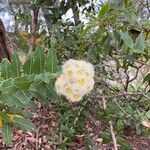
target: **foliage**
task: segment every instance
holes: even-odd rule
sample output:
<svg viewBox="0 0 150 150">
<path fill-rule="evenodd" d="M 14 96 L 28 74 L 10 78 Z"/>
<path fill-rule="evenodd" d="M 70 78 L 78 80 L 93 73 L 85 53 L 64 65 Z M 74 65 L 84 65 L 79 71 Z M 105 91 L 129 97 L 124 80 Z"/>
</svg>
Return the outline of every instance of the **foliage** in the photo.
<svg viewBox="0 0 150 150">
<path fill-rule="evenodd" d="M 139 7 L 143 6 L 142 10 L 149 10 L 146 7 L 146 0 L 142 5 L 141 1 L 135 2 L 134 0 L 114 1 L 103 3 L 100 7 L 93 6 L 87 1 L 75 1 L 79 9 L 75 8 L 76 4 L 69 1 L 62 0 L 60 4 L 55 6 L 53 2 L 43 1 L 39 1 L 33 6 L 37 7 L 41 6 L 41 9 L 44 15 L 45 23 L 40 20 L 38 30 L 37 28 L 38 39 L 41 46 L 36 48 L 35 52 L 29 52 L 23 64 L 20 62 L 18 53 L 14 53 L 11 63 L 5 59 L 0 64 L 1 73 L 0 82 L 0 94 L 1 98 L 0 103 L 0 125 L 2 128 L 2 134 L 6 144 L 11 144 L 12 132 L 13 126 L 26 130 L 31 130 L 36 127 L 30 122 L 26 120 L 27 117 L 24 112 L 27 108 L 36 109 L 36 105 L 34 102 L 34 97 L 46 103 L 51 103 L 55 109 L 57 117 L 59 121 L 61 138 L 55 138 L 55 130 L 52 134 L 54 141 L 59 143 L 59 148 L 66 149 L 69 147 L 75 147 L 75 142 L 78 135 L 85 135 L 84 139 L 85 144 L 88 148 L 96 146 L 85 127 L 85 120 L 91 116 L 105 126 L 105 131 L 98 133 L 104 144 L 111 142 L 111 136 L 109 132 L 109 122 L 113 122 L 114 130 L 118 143 L 122 149 L 128 149 L 131 147 L 129 143 L 124 137 L 133 133 L 137 135 L 150 136 L 149 128 L 150 112 L 150 90 L 149 86 L 150 80 L 150 52 L 149 19 L 147 15 L 139 11 Z M 70 58 L 77 59 L 83 59 L 93 64 L 96 72 L 95 79 L 95 86 L 93 91 L 79 103 L 73 104 L 66 102 L 64 97 L 60 97 L 55 94 L 54 86 L 56 77 L 60 74 L 61 70 L 59 65 Z M 18 12 L 14 12 L 17 17 L 16 25 L 18 30 L 22 27 L 25 32 L 15 32 L 15 37 L 20 49 L 24 51 L 28 49 L 28 44 L 31 34 L 26 25 L 30 28 L 31 24 L 29 14 L 26 10 L 14 9 Z M 74 15 L 78 15 L 79 10 L 83 8 L 82 14 L 85 8 L 87 13 L 85 14 L 87 23 L 81 21 L 76 24 L 68 20 L 64 21 L 62 18 L 71 7 L 77 9 Z M 47 46 L 50 42 L 52 46 L 47 53 Z M 86 4 L 89 4 L 93 11 L 87 9 Z M 12 6 L 16 8 L 19 5 L 15 2 Z M 95 12 L 97 8 L 99 11 Z M 25 5 L 21 7 L 27 7 Z"/>
<path fill-rule="evenodd" d="M 0 65 L 1 72 L 0 93 L 1 101 L 0 105 L 1 113 L 0 112 L 1 120 L 2 134 L 4 138 L 6 144 L 8 145 L 12 143 L 12 135 L 12 127 L 14 126 L 21 129 L 26 131 L 30 131 L 34 130 L 35 132 L 36 127 L 30 122 L 26 120 L 26 116 L 24 112 L 27 108 L 36 109 L 37 107 L 35 103 L 34 102 L 33 98 L 37 98 L 46 102 L 50 101 L 50 99 L 54 99 L 52 98 L 58 99 L 58 97 L 55 93 L 54 89 L 53 88 L 53 83 L 56 76 L 55 72 L 52 71 L 54 70 L 47 70 L 46 65 L 46 61 L 47 63 L 50 59 L 52 64 L 48 66 L 51 68 L 57 68 L 57 63 L 56 59 L 57 59 L 55 50 L 52 46 L 49 50 L 49 54 L 50 55 L 46 56 L 45 55 L 42 48 L 38 47 L 37 47 L 36 51 L 31 53 L 28 53 L 26 63 L 22 65 L 19 59 L 18 52 L 13 54 L 11 64 L 7 59 L 3 59 L 3 60 Z"/>
</svg>

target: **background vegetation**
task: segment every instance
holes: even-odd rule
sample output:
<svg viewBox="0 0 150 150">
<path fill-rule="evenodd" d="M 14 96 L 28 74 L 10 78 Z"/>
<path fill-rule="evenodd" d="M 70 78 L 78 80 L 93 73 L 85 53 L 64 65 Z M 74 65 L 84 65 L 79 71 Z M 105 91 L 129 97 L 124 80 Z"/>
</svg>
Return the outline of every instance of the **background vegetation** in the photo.
<svg viewBox="0 0 150 150">
<path fill-rule="evenodd" d="M 91 0 L 54 0 L 31 0 L 11 0 L 1 2 L 1 7 L 6 9 L 12 18 L 13 25 L 7 26 L 9 38 L 13 44 L 14 52 L 10 62 L 4 58 L 0 65 L 1 72 L 0 83 L 0 118 L 1 132 L 6 145 L 12 145 L 13 133 L 14 126 L 26 131 L 37 132 L 39 124 L 31 123 L 34 113 L 39 107 L 39 102 L 43 105 L 47 105 L 54 111 L 58 125 L 58 130 L 51 129 L 50 133 L 45 135 L 47 139 L 47 145 L 50 145 L 49 141 L 52 141 L 56 147 L 50 149 L 79 149 L 84 147 L 86 149 L 95 149 L 104 148 L 106 144 L 113 149 L 112 147 L 127 150 L 131 149 L 132 145 L 129 137 L 150 137 L 150 41 L 150 5 L 148 0 L 113 0 L 104 2 Z M 95 88 L 89 95 L 84 97 L 84 100 L 78 103 L 70 103 L 63 97 L 58 96 L 55 92 L 54 85 L 55 81 L 61 70 L 61 65 L 70 58 L 87 60 L 93 64 L 95 69 Z M 36 148 L 42 148 L 36 141 Z M 40 118 L 42 119 L 46 118 L 46 114 Z"/>
</svg>

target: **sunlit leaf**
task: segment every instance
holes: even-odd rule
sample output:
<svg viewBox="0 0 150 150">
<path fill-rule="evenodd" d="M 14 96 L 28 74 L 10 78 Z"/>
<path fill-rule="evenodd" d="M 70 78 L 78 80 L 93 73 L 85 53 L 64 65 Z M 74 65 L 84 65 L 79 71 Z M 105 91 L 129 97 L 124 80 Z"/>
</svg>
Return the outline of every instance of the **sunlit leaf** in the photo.
<svg viewBox="0 0 150 150">
<path fill-rule="evenodd" d="M 98 16 L 99 18 L 103 18 L 107 13 L 110 9 L 110 4 L 108 3 L 107 3 L 103 4 L 103 5 L 99 12 Z"/>
</svg>

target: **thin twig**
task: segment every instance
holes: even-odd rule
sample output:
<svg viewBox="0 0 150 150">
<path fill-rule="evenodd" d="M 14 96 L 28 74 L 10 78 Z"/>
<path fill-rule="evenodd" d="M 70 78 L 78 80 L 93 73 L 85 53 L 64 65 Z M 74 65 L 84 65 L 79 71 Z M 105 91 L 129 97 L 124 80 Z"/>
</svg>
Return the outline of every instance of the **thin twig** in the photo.
<svg viewBox="0 0 150 150">
<path fill-rule="evenodd" d="M 139 60 L 133 59 L 133 61 L 138 63 L 141 64 L 145 65 L 149 67 L 150 67 L 150 65 L 145 62 Z"/>
<path fill-rule="evenodd" d="M 114 131 L 113 130 L 113 126 L 111 121 L 109 122 L 110 126 L 110 130 L 111 134 L 114 147 L 114 150 L 118 150 L 117 143 Z"/>
<path fill-rule="evenodd" d="M 110 130 L 111 134 L 114 147 L 114 150 L 118 150 L 116 139 L 115 134 L 113 130 L 113 126 L 111 120 L 109 124 L 110 124 Z M 106 108 L 106 101 L 104 95 L 102 98 L 103 105 L 104 111 Z"/>
<path fill-rule="evenodd" d="M 141 93 L 119 93 L 115 95 L 102 96 L 98 96 L 95 98 L 99 99 L 103 99 L 104 96 L 105 98 L 106 99 L 111 99 L 116 97 L 127 96 L 144 96 L 145 98 L 145 94 Z"/>
</svg>

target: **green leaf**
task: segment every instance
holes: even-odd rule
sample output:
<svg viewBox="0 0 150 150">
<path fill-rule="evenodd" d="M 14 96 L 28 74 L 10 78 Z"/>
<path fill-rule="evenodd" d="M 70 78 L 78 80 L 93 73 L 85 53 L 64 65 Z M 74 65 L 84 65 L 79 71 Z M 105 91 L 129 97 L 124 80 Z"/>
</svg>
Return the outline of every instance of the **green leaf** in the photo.
<svg viewBox="0 0 150 150">
<path fill-rule="evenodd" d="M 1 94 L 1 96 L 0 97 L 3 102 L 3 104 L 8 106 L 11 107 L 15 108 L 19 107 L 23 106 L 22 105 L 18 99 L 19 98 L 15 97 L 13 93 L 9 93 L 11 94 L 5 94 L 7 95 Z"/>
<path fill-rule="evenodd" d="M 26 104 L 30 102 L 32 97 L 34 96 L 33 93 L 28 90 L 27 91 L 21 90 L 20 90 L 15 93 L 14 94 L 15 98 L 16 96 L 20 102 L 25 105 Z"/>
<path fill-rule="evenodd" d="M 149 120 L 150 118 L 150 110 L 146 112 L 146 115 Z"/>
<path fill-rule="evenodd" d="M 98 18 L 104 18 L 104 15 L 105 17 L 107 13 L 110 9 L 110 3 L 105 3 L 102 7 L 100 11 L 99 10 Z"/>
<path fill-rule="evenodd" d="M 27 111 L 29 110 L 23 111 L 22 109 L 20 110 L 21 109 L 16 109 L 13 107 L 14 108 L 10 108 L 9 110 L 12 114 L 16 114 L 24 117 L 29 119 L 33 117 L 33 113 L 29 112 Z"/>
<path fill-rule="evenodd" d="M 99 135 L 101 136 L 99 137 L 103 139 L 103 143 L 105 143 L 105 144 L 110 142 L 111 140 L 111 136 L 109 132 L 103 132 Z"/>
<path fill-rule="evenodd" d="M 20 69 L 21 71 L 21 63 L 19 59 L 18 53 L 16 52 L 15 51 L 11 59 L 11 76 L 14 77 L 19 77 L 21 74 Z"/>
<path fill-rule="evenodd" d="M 126 18 L 127 22 L 129 22 L 134 25 L 135 23 L 136 25 L 137 19 L 137 18 L 135 14 L 134 15 L 133 11 L 131 11 L 128 9 L 124 8 L 123 10 L 124 18 Z"/>
<path fill-rule="evenodd" d="M 17 88 L 14 84 L 14 80 L 12 79 L 7 79 L 9 80 L 4 80 L 1 84 L 1 90 L 3 94 L 11 93 L 17 90 Z"/>
<path fill-rule="evenodd" d="M 23 66 L 24 75 L 25 74 L 29 74 L 29 75 L 34 73 L 34 59 L 33 52 L 29 52 L 31 53 L 28 53 L 27 59 L 28 57 L 27 61 Z"/>
<path fill-rule="evenodd" d="M 58 64 L 56 49 L 53 47 L 52 46 L 49 50 L 48 55 L 46 59 L 46 71 L 51 73 L 54 74 L 57 72 L 57 62 Z"/>
<path fill-rule="evenodd" d="M 88 147 L 92 147 L 92 150 L 97 150 L 94 148 L 96 144 L 94 140 L 94 139 L 89 136 L 86 136 L 85 138 L 85 142 Z"/>
<path fill-rule="evenodd" d="M 150 73 L 148 74 L 144 77 L 143 82 L 144 83 L 148 81 L 149 83 L 150 79 Z"/>
<path fill-rule="evenodd" d="M 11 76 L 11 65 L 9 61 L 7 60 L 9 59 L 3 59 L 1 63 L 0 64 L 0 68 L 1 76 L 5 79 L 9 79 Z"/>
<path fill-rule="evenodd" d="M 123 131 L 124 127 L 124 124 L 122 120 L 120 118 L 117 122 L 116 127 L 117 131 L 119 132 Z"/>
<path fill-rule="evenodd" d="M 45 58 L 43 49 L 41 47 L 37 47 L 34 54 L 34 65 L 33 66 L 34 74 L 38 74 L 43 72 L 45 64 Z"/>
<path fill-rule="evenodd" d="M 124 42 L 126 46 L 132 49 L 133 49 L 133 46 L 134 44 L 132 39 L 130 35 L 129 37 L 129 34 L 126 32 L 121 32 L 120 34 L 122 39 L 123 39 Z"/>
<path fill-rule="evenodd" d="M 118 137 L 117 140 L 117 145 L 118 143 L 121 147 L 121 150 L 131 150 L 131 144 L 129 143 L 130 142 L 125 139 L 120 137 Z"/>
<path fill-rule="evenodd" d="M 6 145 L 6 146 L 10 146 L 12 144 L 13 134 L 12 126 L 8 125 L 9 124 L 4 124 L 2 127 L 2 135 L 4 142 Z"/>
<path fill-rule="evenodd" d="M 16 78 L 14 81 L 14 84 L 19 88 L 17 89 L 28 90 L 30 86 L 33 81 L 33 76 L 31 75 L 24 75 L 26 76 Z"/>
<path fill-rule="evenodd" d="M 35 131 L 36 128 L 34 124 L 30 122 L 23 118 L 16 118 L 16 116 L 13 120 L 14 124 L 16 127 L 21 129 L 25 131 Z"/>
<path fill-rule="evenodd" d="M 40 74 L 36 74 L 34 77 L 34 79 L 30 87 L 31 90 L 34 91 L 38 91 L 38 88 L 40 88 L 40 85 L 43 84 L 44 80 L 44 74 L 42 73 Z"/>
<path fill-rule="evenodd" d="M 142 33 L 137 37 L 135 45 L 135 50 L 134 48 L 133 52 L 138 53 L 143 53 L 143 52 L 145 48 L 145 40 L 143 34 Z"/>
<path fill-rule="evenodd" d="M 89 25 L 81 32 L 80 37 L 83 38 L 86 34 L 97 26 L 99 25 L 97 24 L 99 23 L 95 22 Z"/>
</svg>

